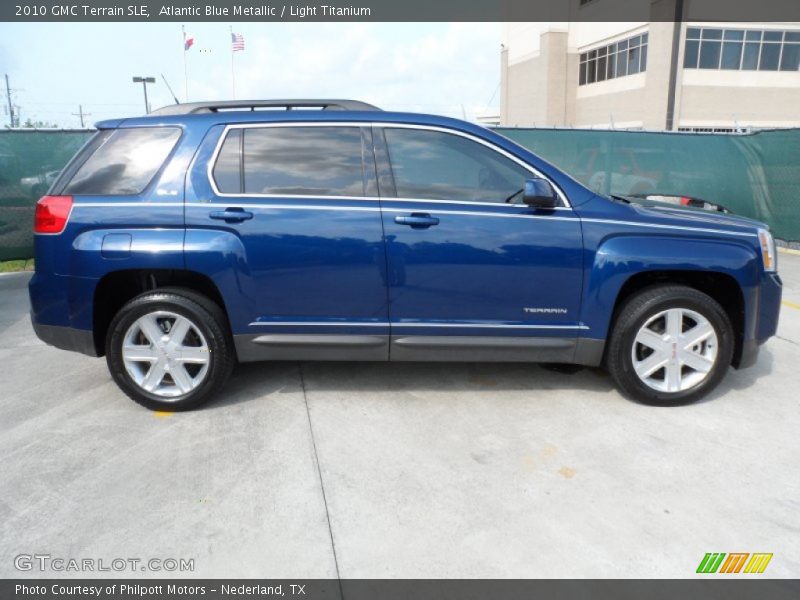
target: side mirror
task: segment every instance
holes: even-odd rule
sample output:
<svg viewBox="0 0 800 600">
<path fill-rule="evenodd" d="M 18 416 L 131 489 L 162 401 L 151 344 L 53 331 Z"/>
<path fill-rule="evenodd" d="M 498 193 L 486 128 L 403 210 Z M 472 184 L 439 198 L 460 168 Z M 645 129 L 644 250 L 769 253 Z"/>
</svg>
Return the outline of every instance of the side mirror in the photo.
<svg viewBox="0 0 800 600">
<path fill-rule="evenodd" d="M 533 178 L 525 181 L 523 198 L 523 202 L 528 205 L 538 208 L 549 209 L 558 206 L 559 202 L 559 198 L 554 188 L 547 180 L 540 178 Z"/>
</svg>

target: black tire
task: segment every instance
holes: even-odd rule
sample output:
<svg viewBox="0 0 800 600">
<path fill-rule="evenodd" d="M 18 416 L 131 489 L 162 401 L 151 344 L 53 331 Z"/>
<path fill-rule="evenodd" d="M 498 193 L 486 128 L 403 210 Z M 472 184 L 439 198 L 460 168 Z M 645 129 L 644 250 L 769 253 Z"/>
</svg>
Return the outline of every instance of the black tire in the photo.
<svg viewBox="0 0 800 600">
<path fill-rule="evenodd" d="M 630 397 L 643 403 L 662 406 L 673 406 L 691 403 L 703 397 L 716 387 L 726 373 L 731 363 L 735 344 L 734 330 L 726 311 L 711 297 L 691 287 L 680 285 L 656 285 L 644 289 L 627 299 L 617 314 L 606 353 L 606 367 L 621 392 Z M 717 337 L 717 355 L 704 380 L 687 389 L 673 392 L 657 390 L 643 382 L 635 372 L 633 354 L 637 332 L 653 317 L 670 308 L 680 308 L 698 313 L 712 325 Z"/>
<path fill-rule="evenodd" d="M 233 370 L 236 360 L 232 339 L 225 315 L 219 306 L 201 294 L 185 288 L 162 288 L 143 293 L 126 303 L 113 318 L 108 329 L 105 348 L 108 368 L 117 385 L 132 399 L 150 410 L 181 411 L 195 408 L 207 401 L 222 388 Z M 209 348 L 209 363 L 205 377 L 194 389 L 182 395 L 167 399 L 140 387 L 128 372 L 122 357 L 122 344 L 127 331 L 139 318 L 154 311 L 167 311 L 188 318 L 204 337 Z"/>
</svg>

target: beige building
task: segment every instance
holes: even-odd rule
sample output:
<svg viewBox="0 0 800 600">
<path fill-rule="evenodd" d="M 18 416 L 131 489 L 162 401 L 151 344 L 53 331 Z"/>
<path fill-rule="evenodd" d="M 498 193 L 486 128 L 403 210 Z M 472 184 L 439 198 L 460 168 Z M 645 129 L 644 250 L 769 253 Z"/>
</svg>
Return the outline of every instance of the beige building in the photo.
<svg viewBox="0 0 800 600">
<path fill-rule="evenodd" d="M 711 131 L 800 126 L 800 23 L 737 23 L 687 22 L 593 22 L 509 23 L 504 26 L 501 53 L 501 126 L 550 126 Z"/>
</svg>

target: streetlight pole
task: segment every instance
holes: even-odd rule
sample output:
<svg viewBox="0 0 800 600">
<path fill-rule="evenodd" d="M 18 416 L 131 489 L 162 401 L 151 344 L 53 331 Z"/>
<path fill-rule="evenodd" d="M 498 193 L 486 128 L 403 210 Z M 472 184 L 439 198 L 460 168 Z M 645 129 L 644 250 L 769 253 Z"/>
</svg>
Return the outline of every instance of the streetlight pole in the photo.
<svg viewBox="0 0 800 600">
<path fill-rule="evenodd" d="M 147 83 L 155 83 L 155 77 L 136 77 L 136 76 L 131 79 L 135 83 L 142 83 L 143 86 L 146 114 L 149 114 L 150 111 L 149 106 L 147 92 Z"/>
</svg>

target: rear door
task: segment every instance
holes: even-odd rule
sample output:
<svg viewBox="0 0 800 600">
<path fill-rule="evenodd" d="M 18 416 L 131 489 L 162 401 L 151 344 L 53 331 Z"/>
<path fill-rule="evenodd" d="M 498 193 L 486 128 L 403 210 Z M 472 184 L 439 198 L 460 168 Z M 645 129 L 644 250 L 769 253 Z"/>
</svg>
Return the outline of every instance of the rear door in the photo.
<svg viewBox="0 0 800 600">
<path fill-rule="evenodd" d="M 505 151 L 477 137 L 457 131 L 438 128 L 389 124 L 374 127 L 389 270 L 389 294 L 393 360 L 450 360 L 456 358 L 475 360 L 571 360 L 582 325 L 579 321 L 582 272 L 582 238 L 580 220 L 565 200 L 556 210 L 539 210 L 520 203 L 525 180 L 534 176 L 531 168 Z"/>
<path fill-rule="evenodd" d="M 204 271 L 210 270 L 227 303 L 240 359 L 387 359 L 389 326 L 385 279 L 385 258 L 370 129 L 353 123 L 313 123 L 231 124 L 212 139 L 213 152 L 206 161 L 199 153 L 186 200 L 187 262 Z"/>
</svg>

